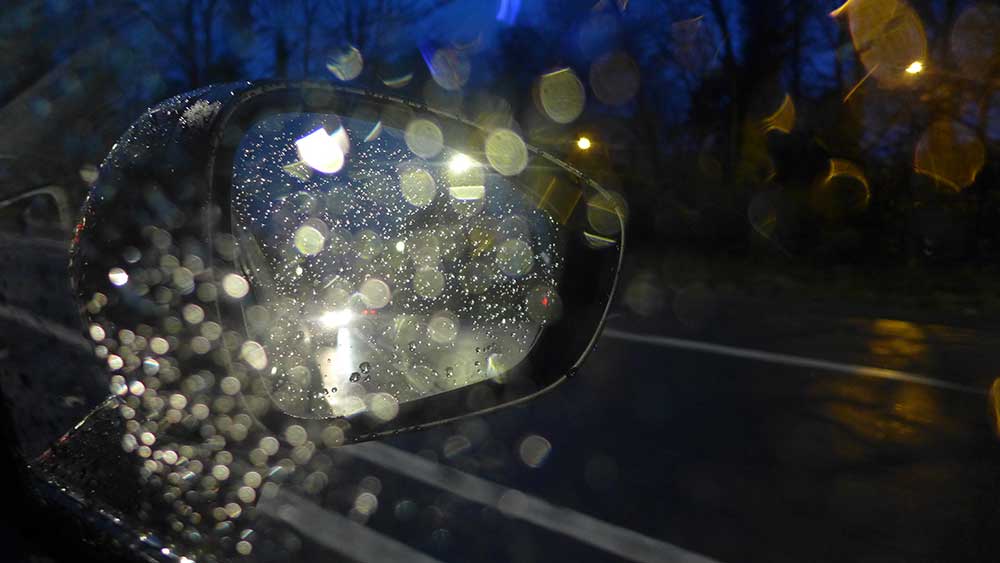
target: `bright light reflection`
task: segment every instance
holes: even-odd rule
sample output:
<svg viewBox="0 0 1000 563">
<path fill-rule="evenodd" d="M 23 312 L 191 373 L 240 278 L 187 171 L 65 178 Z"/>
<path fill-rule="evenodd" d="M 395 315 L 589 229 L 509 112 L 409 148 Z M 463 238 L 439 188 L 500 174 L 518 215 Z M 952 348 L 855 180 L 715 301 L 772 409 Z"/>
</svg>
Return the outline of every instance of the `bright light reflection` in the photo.
<svg viewBox="0 0 1000 563">
<path fill-rule="evenodd" d="M 330 174 L 338 172 L 344 165 L 345 157 L 346 133 L 341 133 L 342 129 L 333 135 L 328 134 L 324 128 L 320 128 L 295 142 L 299 157 L 312 168 L 320 172 Z"/>
<path fill-rule="evenodd" d="M 380 119 L 375 125 L 367 136 L 365 137 L 364 142 L 367 143 L 372 141 L 378 138 L 381 134 L 383 130 L 383 125 Z"/>
<path fill-rule="evenodd" d="M 451 196 L 457 200 L 462 201 L 470 201 L 479 200 L 483 198 L 485 194 L 485 186 L 481 185 L 470 185 L 466 186 L 454 186 L 449 189 Z"/>
<path fill-rule="evenodd" d="M 327 61 L 327 69 L 340 80 L 345 81 L 353 80 L 361 74 L 364 64 L 363 58 L 359 50 L 353 46 L 350 46 L 338 52 L 332 53 Z"/>
<path fill-rule="evenodd" d="M 304 225 L 297 230 L 294 239 L 295 246 L 298 251 L 304 255 L 311 256 L 319 253 L 323 248 L 325 240 L 324 236 L 314 227 L 308 225 Z"/>
<path fill-rule="evenodd" d="M 109 279 L 113 285 L 118 286 L 125 285 L 128 281 L 128 275 L 123 269 L 115 267 L 111 269 L 108 275 Z"/>
<path fill-rule="evenodd" d="M 318 322 L 325 328 L 331 329 L 343 327 L 348 324 L 353 320 L 354 316 L 353 312 L 345 309 L 346 310 L 330 311 L 326 312 L 318 318 Z"/>
<path fill-rule="evenodd" d="M 905 70 L 906 73 L 913 75 L 918 74 L 924 70 L 924 64 L 920 61 L 915 61 L 909 65 Z"/>
<path fill-rule="evenodd" d="M 460 173 L 465 172 L 476 166 L 476 162 L 468 156 L 462 153 L 458 153 L 452 157 L 449 163 L 449 171 L 456 173 Z"/>
<path fill-rule="evenodd" d="M 349 328 L 341 327 L 337 329 L 336 346 L 320 350 L 317 359 L 326 393 L 326 400 L 337 416 L 350 416 L 364 411 L 366 407 L 363 400 L 352 393 L 350 388 L 353 383 L 350 379 L 352 373 L 357 368 L 359 356 L 358 351 L 362 344 Z"/>
<path fill-rule="evenodd" d="M 580 137 L 576 143 L 578 148 L 582 150 L 587 150 L 592 147 L 592 143 L 590 139 L 586 137 Z"/>
</svg>

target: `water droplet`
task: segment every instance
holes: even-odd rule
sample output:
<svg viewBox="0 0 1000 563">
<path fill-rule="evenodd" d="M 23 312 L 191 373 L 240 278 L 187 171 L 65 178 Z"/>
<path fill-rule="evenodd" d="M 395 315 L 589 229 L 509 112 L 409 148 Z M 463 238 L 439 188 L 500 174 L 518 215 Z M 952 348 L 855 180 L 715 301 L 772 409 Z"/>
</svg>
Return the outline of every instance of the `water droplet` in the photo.
<svg viewBox="0 0 1000 563">
<path fill-rule="evenodd" d="M 448 366 L 445 370 L 446 377 L 450 378 L 454 376 L 454 371 L 452 367 Z"/>
<path fill-rule="evenodd" d="M 417 343 L 415 341 L 411 341 L 409 344 L 409 349 L 411 352 L 416 351 L 417 347 Z"/>
<path fill-rule="evenodd" d="M 330 392 L 332 393 L 336 393 L 338 391 L 337 387 L 331 387 Z"/>
<path fill-rule="evenodd" d="M 351 381 L 349 382 L 358 382 L 360 379 L 360 373 L 356 372 L 353 372 L 350 376 L 349 380 Z"/>
<path fill-rule="evenodd" d="M 371 367 L 369 363 L 367 362 L 362 362 L 359 367 L 362 374 L 366 374 L 370 372 Z"/>
</svg>

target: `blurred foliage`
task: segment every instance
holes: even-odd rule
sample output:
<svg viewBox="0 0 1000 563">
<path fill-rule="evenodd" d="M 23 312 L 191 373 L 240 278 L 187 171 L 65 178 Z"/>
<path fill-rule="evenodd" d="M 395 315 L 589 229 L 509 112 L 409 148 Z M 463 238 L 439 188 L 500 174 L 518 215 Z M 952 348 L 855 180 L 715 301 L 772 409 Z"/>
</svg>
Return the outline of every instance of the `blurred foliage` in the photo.
<svg viewBox="0 0 1000 563">
<path fill-rule="evenodd" d="M 2 152 L 58 160 L 64 177 L 97 162 L 141 109 L 174 93 L 221 81 L 272 77 L 339 80 L 347 63 L 363 66 L 350 84 L 396 94 L 462 113 L 489 126 L 515 127 L 528 141 L 562 156 L 629 200 L 632 248 L 665 249 L 786 266 L 876 268 L 973 268 L 1000 258 L 1000 198 L 997 157 L 1000 134 L 1000 7 L 968 0 L 852 0 L 842 5 L 831 2 L 716 0 L 607 1 L 553 0 L 546 2 L 448 0 L 329 2 L 318 0 L 178 0 L 174 1 L 26 0 L 12 4 L 0 25 L 0 56 L 7 71 L 0 79 L 0 119 L 8 133 Z M 587 101 L 582 115 L 570 123 L 556 123 L 539 107 L 538 77 L 570 67 L 585 85 Z M 584 152 L 575 143 L 582 134 L 594 143 Z"/>
</svg>

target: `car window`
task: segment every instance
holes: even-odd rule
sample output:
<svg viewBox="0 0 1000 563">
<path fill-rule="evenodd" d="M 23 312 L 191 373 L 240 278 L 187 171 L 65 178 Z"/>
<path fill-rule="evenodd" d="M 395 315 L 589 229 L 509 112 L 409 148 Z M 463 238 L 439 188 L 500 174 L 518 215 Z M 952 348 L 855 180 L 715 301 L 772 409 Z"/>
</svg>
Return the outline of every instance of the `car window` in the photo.
<svg viewBox="0 0 1000 563">
<path fill-rule="evenodd" d="M 1000 139 L 1000 7 L 974 0 L 747 1 L 743 0 L 416 0 L 412 1 L 226 0 L 14 0 L 0 20 L 0 376 L 8 438 L 32 515 L 68 514 L 67 536 L 90 540 L 94 556 L 179 561 L 992 561 L 1000 545 L 997 438 L 1000 433 L 1000 301 L 994 296 L 1000 252 L 997 150 Z M 192 155 L 178 150 L 190 128 L 211 127 L 225 104 L 271 79 L 362 101 L 348 109 L 262 110 L 250 124 L 205 136 L 233 147 L 230 239 L 174 239 L 146 209 L 160 209 L 166 224 L 190 224 L 211 196 L 177 209 L 151 184 L 127 185 L 137 202 L 102 210 L 95 254 L 118 261 L 101 272 L 105 284 L 146 288 L 137 294 L 164 311 L 156 322 L 94 321 L 109 297 L 74 278 L 70 251 L 95 230 L 86 220 L 116 169 L 148 167 L 183 188 L 187 174 L 208 174 L 209 143 Z M 566 381 L 529 401 L 463 398 L 462 414 L 505 407 L 356 445 L 329 419 L 398 409 L 523 372 L 539 378 L 518 400 Z M 5 517 L 18 544 L 11 557 L 67 556 L 21 527 L 14 508 Z M 229 244 L 241 252 L 230 273 L 207 263 Z M 240 322 L 230 327 L 211 315 L 236 295 Z M 231 346 L 238 373 L 221 368 L 213 353 Z M 339 329 L 353 321 L 368 323 L 364 342 Z M 302 365 L 325 353 L 330 367 Z M 273 404 L 280 426 L 261 415 Z"/>
</svg>

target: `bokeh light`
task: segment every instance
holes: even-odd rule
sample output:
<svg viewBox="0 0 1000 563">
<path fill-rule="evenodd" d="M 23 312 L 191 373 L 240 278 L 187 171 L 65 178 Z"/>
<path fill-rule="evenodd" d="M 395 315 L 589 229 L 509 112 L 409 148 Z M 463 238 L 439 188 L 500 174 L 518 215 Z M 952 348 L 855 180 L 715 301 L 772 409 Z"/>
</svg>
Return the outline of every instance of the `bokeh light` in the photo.
<svg viewBox="0 0 1000 563">
<path fill-rule="evenodd" d="M 814 203 L 819 212 L 831 220 L 838 221 L 852 214 L 863 211 L 868 208 L 871 198 L 871 189 L 867 178 L 861 168 L 851 160 L 833 158 L 829 160 L 829 171 L 820 188 L 814 195 Z"/>
<path fill-rule="evenodd" d="M 400 190 L 407 202 L 416 207 L 426 207 L 432 202 L 436 194 L 436 184 L 430 173 L 421 168 L 406 166 L 401 169 L 399 174 L 400 182 Z"/>
<path fill-rule="evenodd" d="M 796 111 L 794 103 L 790 95 L 786 94 L 781 104 L 774 113 L 763 119 L 763 127 L 765 132 L 776 131 L 787 134 L 793 130 L 796 120 Z"/>
<path fill-rule="evenodd" d="M 711 65 L 718 55 L 720 49 L 703 15 L 688 19 L 671 23 L 672 52 L 684 69 L 690 72 L 700 73 L 705 71 Z"/>
<path fill-rule="evenodd" d="M 416 155 L 423 158 L 432 158 L 441 152 L 443 145 L 443 134 L 438 126 L 431 121 L 424 119 L 416 119 L 409 123 L 405 132 L 405 141 L 410 150 Z"/>
<path fill-rule="evenodd" d="M 915 61 L 928 61 L 928 46 L 923 24 L 917 13 L 904 0 L 849 0 L 830 15 L 837 17 L 846 14 L 854 47 L 866 69 L 883 87 L 894 88 L 908 84 L 907 78 L 911 76 L 907 71 Z"/>
<path fill-rule="evenodd" d="M 543 114 L 553 121 L 560 124 L 568 124 L 577 119 L 583 111 L 586 98 L 585 90 L 582 83 L 573 70 L 568 68 L 564 68 L 541 76 L 536 89 L 538 103 Z"/>
<path fill-rule="evenodd" d="M 615 106 L 624 104 L 633 99 L 639 89 L 640 83 L 640 74 L 638 65 L 630 55 L 623 51 L 617 51 L 603 56 L 591 65 L 589 78 L 591 86 L 597 99 L 606 104 Z"/>
<path fill-rule="evenodd" d="M 435 50 L 427 62 L 432 77 L 435 83 L 445 90 L 452 91 L 461 89 L 469 79 L 471 71 L 471 64 L 466 55 L 458 49 L 448 48 L 443 48 Z"/>
<path fill-rule="evenodd" d="M 596 194 L 587 200 L 587 219 L 591 229 L 598 235 L 605 236 L 613 236 L 621 232 L 623 218 L 625 214 L 625 203 L 621 195 L 607 190 Z"/>
<path fill-rule="evenodd" d="M 539 435 L 532 434 L 522 439 L 518 447 L 518 453 L 522 462 L 529 467 L 534 468 L 541 467 L 551 453 L 552 445 L 547 439 Z"/>
<path fill-rule="evenodd" d="M 985 80 L 996 74 L 1000 59 L 1000 45 L 997 41 L 997 34 L 1000 29 L 1000 6 L 994 3 L 980 2 L 968 7 L 959 15 L 951 31 L 949 43 L 953 57 L 964 75 L 975 80 Z"/>
<path fill-rule="evenodd" d="M 327 229 L 325 224 L 321 221 L 317 219 L 310 219 L 296 230 L 294 237 L 294 246 L 300 253 L 306 256 L 312 256 L 320 253 L 323 249 L 326 241 Z"/>
<path fill-rule="evenodd" d="M 238 299 L 246 296 L 249 291 L 249 285 L 246 278 L 234 273 L 226 275 L 223 279 L 223 289 L 228 296 Z"/>
<path fill-rule="evenodd" d="M 326 65 L 328 70 L 338 79 L 342 81 L 350 81 L 356 79 L 362 72 L 364 65 L 362 54 L 358 49 L 349 45 L 341 49 L 334 51 L 328 56 Z"/>
<path fill-rule="evenodd" d="M 113 285 L 117 286 L 121 286 L 125 285 L 128 281 L 129 277 L 127 273 L 122 269 L 117 267 L 111 269 L 108 275 L 109 279 Z"/>
<path fill-rule="evenodd" d="M 522 172 L 528 164 L 528 155 L 525 143 L 518 134 L 508 129 L 499 128 L 493 131 L 487 136 L 485 143 L 485 152 L 487 160 L 496 171 L 505 176 L 513 176 Z"/>
<path fill-rule="evenodd" d="M 917 172 L 928 176 L 956 190 L 961 190 L 971 185 L 985 164 L 985 148 L 975 132 L 958 122 L 943 120 L 933 123 L 921 137 L 915 151 L 914 166 Z"/>
</svg>

